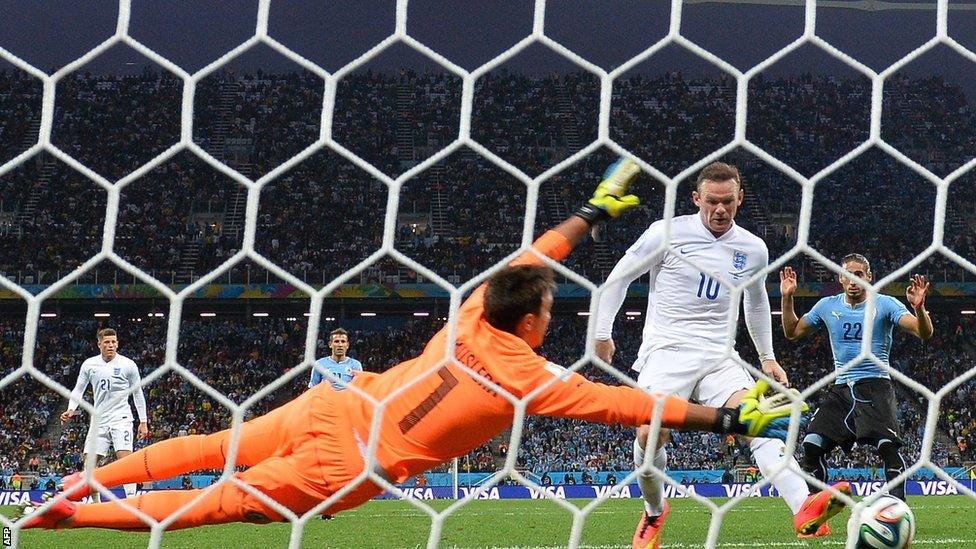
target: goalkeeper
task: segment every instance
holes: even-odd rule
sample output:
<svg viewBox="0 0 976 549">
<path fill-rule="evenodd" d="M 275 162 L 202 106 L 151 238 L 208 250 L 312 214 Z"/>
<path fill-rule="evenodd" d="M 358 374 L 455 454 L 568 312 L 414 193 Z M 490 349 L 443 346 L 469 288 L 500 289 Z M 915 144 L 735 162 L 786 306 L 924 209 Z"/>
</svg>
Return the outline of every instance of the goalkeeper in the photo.
<svg viewBox="0 0 976 549">
<path fill-rule="evenodd" d="M 375 406 L 358 394 L 359 390 L 380 401 L 395 393 L 382 412 L 372 471 L 394 484 L 458 456 L 462 456 L 512 426 L 513 404 L 451 362 L 436 368 L 446 358 L 447 328 L 437 332 L 420 355 L 381 374 L 360 373 L 349 384 L 357 390 L 335 391 L 328 382 L 315 387 L 291 402 L 241 426 L 235 464 L 250 467 L 234 476 L 300 516 L 341 491 L 341 495 L 321 512 L 331 514 L 360 505 L 384 491 L 367 478 L 359 479 L 367 465 L 367 443 L 370 439 Z M 460 307 L 454 360 L 520 399 L 532 394 L 526 413 L 636 426 L 650 422 L 656 400 L 639 389 L 593 383 L 548 361 L 534 352 L 547 332 L 555 287 L 553 273 L 534 253 L 525 253 L 474 291 Z M 200 497 L 169 526 L 169 530 L 232 522 L 260 523 L 286 520 L 271 505 L 233 483 L 226 482 L 214 489 L 157 491 L 123 500 L 159 522 Z M 185 436 L 159 442 L 92 472 L 93 479 L 107 488 L 133 482 L 158 481 L 195 470 L 223 468 L 229 457 L 231 433 L 228 429 L 214 434 Z M 664 427 L 785 438 L 790 408 L 759 406 L 767 385 L 760 381 L 737 409 L 702 407 L 677 398 L 662 396 L 661 423 Z M 538 253 L 560 261 L 591 228 L 636 206 L 639 200 L 627 190 L 640 169 L 630 160 L 621 160 L 610 166 L 592 198 L 568 219 L 539 238 L 532 246 Z M 90 492 L 84 478 L 77 473 L 63 479 L 67 498 L 58 499 L 24 519 L 23 528 L 64 528 L 98 527 L 128 530 L 148 530 L 147 526 L 133 511 L 115 503 L 73 504 Z"/>
</svg>

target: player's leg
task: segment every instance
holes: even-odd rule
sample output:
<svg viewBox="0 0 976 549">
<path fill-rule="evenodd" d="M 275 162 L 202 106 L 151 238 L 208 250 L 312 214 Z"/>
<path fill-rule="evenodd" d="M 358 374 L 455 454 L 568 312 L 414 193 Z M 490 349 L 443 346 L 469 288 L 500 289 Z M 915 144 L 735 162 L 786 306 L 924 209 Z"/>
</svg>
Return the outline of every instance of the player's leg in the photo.
<svg viewBox="0 0 976 549">
<path fill-rule="evenodd" d="M 286 455 L 271 457 L 236 475 L 239 480 L 297 515 L 302 515 L 345 488 L 362 473 L 364 463 L 355 440 L 345 424 L 341 421 L 329 421 L 311 437 L 306 430 Z M 168 530 L 232 522 L 246 522 L 261 523 L 286 520 L 281 509 L 235 484 L 226 481 L 217 487 L 200 490 L 170 490 L 146 493 L 123 501 L 159 522 L 203 494 L 200 500 L 176 519 Z M 98 527 L 126 530 L 146 530 L 147 526 L 128 508 L 114 503 L 98 504 L 75 504 L 66 503 L 28 520 L 25 527 L 62 528 Z M 331 514 L 358 506 L 381 493 L 382 489 L 366 479 L 347 491 L 327 508 L 323 510 Z M 336 416 L 333 409 L 316 417 L 330 419 Z"/>
<path fill-rule="evenodd" d="M 235 484 L 226 482 L 213 489 L 179 490 L 167 490 L 147 493 L 133 498 L 126 498 L 126 503 L 158 521 L 164 520 L 185 505 L 204 494 L 202 498 L 173 522 L 167 529 L 174 530 L 234 522 L 268 523 L 286 520 L 278 509 Z M 311 494 L 303 492 L 293 480 L 300 475 L 290 458 L 274 457 L 255 465 L 246 471 L 235 476 L 296 514 L 302 514 L 316 505 L 329 494 Z M 120 505 L 110 504 L 78 505 L 74 515 L 59 526 L 66 528 L 98 527 L 125 530 L 147 530 L 147 526 L 135 513 Z"/>
<path fill-rule="evenodd" d="M 681 349 L 677 347 L 668 347 L 650 352 L 646 357 L 639 357 L 640 371 L 637 383 L 643 390 L 689 398 L 698 380 L 701 364 L 698 354 L 694 349 Z M 634 548 L 659 547 L 662 527 L 668 512 L 668 505 L 664 498 L 664 481 L 662 475 L 647 471 L 641 471 L 637 478 L 644 502 L 644 510 L 638 523 L 632 544 Z M 634 463 L 638 470 L 643 467 L 648 449 L 650 430 L 648 426 L 639 427 L 634 445 Z M 658 434 L 651 461 L 655 468 L 663 472 L 667 466 L 667 455 L 665 447 L 668 440 L 668 429 L 662 429 Z"/>
<path fill-rule="evenodd" d="M 110 447 L 112 442 L 110 431 L 106 426 L 101 425 L 96 429 L 90 429 L 85 442 L 86 452 L 82 454 L 82 464 L 87 463 L 87 452 L 90 447 L 89 442 L 93 440 L 93 449 L 95 453 L 95 467 L 97 468 L 102 464 L 109 454 Z M 101 493 L 97 491 L 91 494 L 93 501 L 100 502 L 102 498 Z M 83 494 L 82 497 L 88 494 Z M 77 472 L 76 475 L 80 476 Z"/>
<path fill-rule="evenodd" d="M 177 518 L 166 530 L 174 530 L 235 522 L 266 523 L 286 520 L 280 509 L 234 484 L 226 482 L 215 488 L 188 490 L 167 490 L 150 492 L 123 500 L 127 507 L 116 503 L 76 504 L 65 501 L 44 515 L 37 514 L 25 523 L 25 528 L 81 528 L 92 527 L 134 531 L 144 531 L 150 529 L 128 506 L 135 508 L 157 521 L 162 521 L 197 498 L 203 496 Z M 273 457 L 235 476 L 300 517 L 331 496 L 335 491 L 309 493 L 299 489 L 295 479 L 308 480 L 307 464 L 302 464 L 303 471 L 297 470 L 295 461 L 289 457 Z M 326 510 L 331 514 L 356 507 L 380 494 L 382 490 L 367 480 L 345 494 Z M 333 483 L 316 486 L 324 490 Z M 308 484 L 303 482 L 302 487 L 309 488 Z"/>
<path fill-rule="evenodd" d="M 657 516 L 663 513 L 663 481 L 658 476 L 650 473 L 638 475 L 638 482 L 645 500 L 645 509 L 650 517 Z M 653 449 L 654 453 L 651 459 L 652 466 L 664 472 L 667 465 L 667 454 L 665 446 L 670 440 L 670 429 L 660 429 Z M 644 463 L 651 432 L 648 425 L 638 427 L 634 443 L 634 463 L 636 468 L 642 467 Z"/>
<path fill-rule="evenodd" d="M 836 446 L 849 451 L 855 440 L 855 435 L 851 421 L 853 404 L 846 385 L 834 385 L 825 391 L 824 396 L 808 428 L 808 432 L 803 441 L 804 457 L 803 462 L 804 470 L 819 481 L 826 484 L 828 479 L 827 458 Z M 844 508 L 845 502 L 839 498 L 837 494 L 851 495 L 851 488 L 848 482 L 841 481 L 831 485 L 832 490 L 821 490 L 820 485 L 807 482 L 811 494 L 805 501 L 800 511 L 794 515 L 794 525 L 800 537 L 816 535 L 827 526 L 827 520 Z"/>
<path fill-rule="evenodd" d="M 210 435 L 193 435 L 175 438 L 158 442 L 93 471 L 93 479 L 107 487 L 114 487 L 124 484 L 166 479 L 195 470 L 224 468 L 231 443 L 231 429 Z M 305 427 L 309 416 L 308 411 L 309 399 L 318 392 L 318 388 L 306 392 L 294 400 L 262 416 L 241 424 L 236 463 L 240 465 L 253 465 L 272 455 L 278 448 L 295 440 L 297 430 Z M 71 475 L 63 480 L 63 489 L 67 491 L 76 484 L 83 482 L 79 475 Z M 79 499 L 88 493 L 83 488 L 72 492 L 72 499 Z"/>
<path fill-rule="evenodd" d="M 113 425 L 110 429 L 110 433 L 117 460 L 132 454 L 133 445 L 132 424 L 130 420 L 117 425 Z M 131 497 L 135 495 L 136 489 L 136 483 L 123 483 L 124 492 L 126 497 Z"/>
<path fill-rule="evenodd" d="M 822 483 L 826 484 L 828 480 L 827 458 L 837 446 L 846 450 L 851 448 L 856 438 L 851 419 L 853 412 L 853 403 L 846 385 L 832 385 L 824 391 L 820 405 L 813 415 L 807 429 L 807 433 L 802 442 L 803 452 L 803 470 Z M 820 486 L 808 482 L 809 492 L 814 493 L 821 491 Z"/>
<path fill-rule="evenodd" d="M 769 478 L 794 515 L 798 511 L 809 494 L 805 481 L 799 472 L 801 467 L 791 455 L 787 467 L 773 474 L 774 470 L 782 465 L 785 459 L 785 443 L 779 439 L 761 438 L 744 438 L 749 444 L 755 463 L 764 477 Z M 703 376 L 693 397 L 703 405 L 719 407 L 737 407 L 748 389 L 756 383 L 748 370 L 735 360 L 724 359 L 719 355 L 712 355 L 708 357 L 711 367 Z"/>
<path fill-rule="evenodd" d="M 895 497 L 905 500 L 905 489 L 903 481 L 893 484 L 893 480 L 904 472 L 906 464 L 900 450 L 902 443 L 899 433 L 896 398 L 892 382 L 883 378 L 873 378 L 859 381 L 850 389 L 855 400 L 854 421 L 858 440 L 875 447 L 884 465 L 884 471 L 889 493 Z"/>
</svg>

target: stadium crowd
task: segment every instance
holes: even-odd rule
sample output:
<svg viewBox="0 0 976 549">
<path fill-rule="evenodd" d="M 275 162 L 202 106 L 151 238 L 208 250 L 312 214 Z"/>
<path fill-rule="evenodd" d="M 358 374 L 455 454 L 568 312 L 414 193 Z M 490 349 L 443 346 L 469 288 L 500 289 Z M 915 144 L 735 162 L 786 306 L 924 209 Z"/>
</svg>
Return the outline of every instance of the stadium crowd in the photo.
<svg viewBox="0 0 976 549">
<path fill-rule="evenodd" d="M 292 318 L 184 319 L 177 356 L 178 364 L 237 404 L 301 364 L 306 327 L 303 316 Z M 0 476 L 15 472 L 62 475 L 79 467 L 87 425 L 85 417 L 60 427 L 57 417 L 67 402 L 32 378 L 23 378 L 0 390 L 4 426 L 0 440 Z M 537 475 L 559 471 L 630 471 L 633 429 L 550 418 L 528 418 L 518 450 L 517 467 Z M 231 411 L 172 370 L 146 385 L 151 439 L 140 444 L 187 434 L 213 432 L 230 426 Z M 937 334 L 923 345 L 898 335 L 892 355 L 893 366 L 934 390 L 966 370 L 976 356 L 971 320 L 941 318 L 936 312 Z M 360 324 L 351 331 L 351 353 L 370 371 L 383 371 L 415 353 L 444 322 L 433 318 L 399 323 Z M 95 320 L 57 319 L 40 323 L 35 365 L 53 380 L 71 389 L 83 359 L 95 353 L 92 335 L 99 325 Z M 932 456 L 935 465 L 956 465 L 975 459 L 976 423 L 970 404 L 974 386 L 972 379 L 949 394 L 942 403 Z M 674 470 L 723 469 L 749 465 L 748 448 L 712 434 L 678 433 L 669 448 Z M 144 378 L 162 365 L 165 353 L 165 320 L 149 318 L 121 325 L 120 352 L 136 360 Z M 793 346 L 778 336 L 776 346 L 781 362 L 788 368 L 795 386 L 808 387 L 831 370 L 829 342 L 819 335 Z M 552 361 L 571 367 L 583 356 L 586 318 L 559 313 L 540 353 Z M 629 366 L 636 356 L 643 322 L 622 317 L 614 334 L 618 350 L 613 373 L 587 363 L 580 371 L 592 379 L 617 385 L 630 376 Z M 919 460 L 927 403 L 922 396 L 899 384 L 900 412 L 908 462 Z M 245 419 L 268 411 L 307 389 L 307 369 L 246 409 Z M 507 433 L 462 459 L 463 471 L 495 471 L 507 450 Z M 0 322 L 4 376 L 19 365 L 23 321 L 7 318 Z M 851 454 L 834 453 L 829 462 L 832 467 L 878 467 L 874 452 L 857 449 Z M 756 363 L 746 336 L 737 345 L 744 359 Z M 328 353 L 326 343 L 319 338 L 319 355 Z M 820 394 L 816 393 L 810 403 L 815 407 Z"/>
<path fill-rule="evenodd" d="M 76 72 L 58 81 L 52 142 L 95 172 L 111 181 L 118 180 L 176 143 L 180 134 L 179 107 L 182 95 L 182 80 L 168 72 L 146 69 L 141 74 L 121 76 Z"/>
<path fill-rule="evenodd" d="M 0 163 L 5 162 L 26 150 L 37 138 L 37 129 L 40 125 L 42 82 L 19 71 L 0 66 Z M 11 210 L 13 204 L 1 204 L 0 211 Z M 4 192 L 4 201 L 6 201 L 6 192 Z"/>
<path fill-rule="evenodd" d="M 257 249 L 296 276 L 320 285 L 377 249 L 387 195 L 385 186 L 332 151 L 316 155 L 273 180 L 261 193 Z M 503 257 L 518 241 L 524 191 L 516 179 L 473 152 L 464 149 L 403 186 L 395 241 L 405 254 L 452 280 L 466 280 Z M 243 230 L 242 206 L 232 181 L 193 159 L 176 158 L 125 188 L 117 247 L 129 261 L 170 283 L 195 280 L 238 250 Z M 817 183 L 809 244 L 831 259 L 857 248 L 873 259 L 878 273 L 888 273 L 924 250 L 931 240 L 934 209 L 905 204 L 934 204 L 934 186 L 879 150 L 871 150 Z M 204 79 L 196 93 L 195 140 L 212 155 L 251 177 L 263 175 L 318 138 L 322 83 L 311 73 L 237 73 L 226 69 Z M 164 149 L 178 134 L 178 81 L 163 71 L 129 76 L 75 74 L 59 85 L 54 141 L 65 150 L 109 179 L 119 178 Z M 398 74 L 363 71 L 340 82 L 332 131 L 336 141 L 390 175 L 397 175 L 455 138 L 460 89 L 451 74 L 404 72 Z M 0 229 L 14 243 L 0 251 L 0 271 L 18 281 L 48 282 L 73 270 L 98 246 L 105 193 L 61 163 L 42 159 L 0 179 Z M 526 173 L 536 176 L 595 136 L 596 82 L 582 72 L 532 77 L 497 70 L 478 80 L 471 136 Z M 734 93 L 728 79 L 672 73 L 626 75 L 614 82 L 611 136 L 671 176 L 730 140 Z M 750 85 L 749 139 L 808 176 L 863 142 L 866 130 L 866 88 L 862 78 L 806 76 L 757 77 Z M 963 90 L 942 80 L 900 76 L 885 88 L 884 136 L 939 175 L 967 160 L 965 132 L 937 131 L 974 122 Z M 775 258 L 795 246 L 801 186 L 748 152 L 734 150 L 725 158 L 740 165 L 749 196 L 737 222 L 765 237 Z M 639 189 L 643 210 L 611 230 L 600 260 L 569 265 L 591 280 L 599 280 L 648 223 L 663 216 L 664 186 L 647 178 Z M 545 182 L 538 199 L 537 228 L 574 207 L 588 182 L 599 175 L 612 156 L 601 150 Z M 31 134 L 21 121 L 36 85 L 9 70 L 0 74 L 0 150 L 16 150 Z M 965 258 L 976 257 L 970 222 L 976 215 L 972 178 L 962 177 L 954 185 L 946 216 L 946 244 Z M 937 254 L 923 265 L 939 281 L 970 281 L 975 275 Z M 420 279 L 388 260 L 364 271 L 361 282 Z M 824 279 L 833 276 L 804 255 L 796 261 L 802 279 Z M 679 187 L 676 214 L 692 211 L 689 186 Z M 58 196 L 65 178 L 88 192 Z M 247 271 L 236 268 L 222 282 L 247 282 Z M 53 235 L 74 234 L 71 224 L 86 227 L 85 238 L 60 239 Z M 932 116 L 919 122 L 918 105 L 934 105 Z M 840 213 L 871 210 L 873 215 L 849 216 Z M 41 254 L 21 254 L 26 249 L 41 249 Z"/>
<path fill-rule="evenodd" d="M 249 177 L 259 178 L 302 150 L 317 139 L 324 87 L 324 82 L 309 71 L 269 74 L 259 70 L 253 73 L 242 73 L 226 68 L 210 75 L 201 82 L 196 92 L 194 110 L 194 140 L 212 155 Z"/>
<path fill-rule="evenodd" d="M 389 189 L 330 149 L 311 156 L 261 188 L 255 250 L 293 274 L 314 284 L 324 284 L 379 249 Z M 180 153 L 122 189 L 114 249 L 122 258 L 167 282 L 191 282 L 240 250 L 244 229 L 238 184 L 188 153 Z M 464 281 L 501 260 L 520 243 L 525 189 L 517 179 L 473 152 L 462 149 L 401 188 L 395 244 L 400 251 L 453 282 Z M 831 259 L 855 250 L 865 253 L 882 276 L 906 263 L 931 243 L 935 186 L 887 155 L 873 149 L 816 184 L 809 244 Z M 0 178 L 0 274 L 22 284 L 50 283 L 77 268 L 101 248 L 107 191 L 45 154 Z M 249 177 L 261 177 L 318 138 L 324 83 L 309 73 L 272 74 L 219 71 L 201 81 L 196 93 L 194 140 L 212 155 Z M 111 181 L 123 177 L 175 142 L 179 134 L 180 81 L 166 72 L 120 77 L 77 73 L 58 82 L 53 143 Z M 393 177 L 456 138 L 460 86 L 451 74 L 356 72 L 340 82 L 331 131 L 336 141 Z M 477 80 L 471 137 L 533 177 L 595 139 L 598 90 L 595 78 L 581 73 L 529 77 L 500 71 Z M 671 73 L 618 78 L 612 91 L 611 136 L 671 177 L 731 140 L 735 89 L 729 80 Z M 760 77 L 751 81 L 748 138 L 808 177 L 858 145 L 866 137 L 868 88 L 862 78 Z M 265 319 L 244 321 L 185 320 L 179 352 L 180 364 L 238 403 L 301 362 L 304 320 Z M 971 158 L 971 136 L 945 128 L 971 127 L 975 120 L 963 90 L 943 80 L 894 75 L 885 87 L 883 138 L 940 176 Z M 24 378 L 1 389 L 0 469 L 6 475 L 35 466 L 62 474 L 77 467 L 86 428 L 81 420 L 62 430 L 51 422 L 64 399 Z M 537 473 L 561 470 L 630 470 L 629 429 L 535 418 L 529 420 L 518 453 L 518 466 Z M 795 246 L 801 186 L 751 154 L 737 149 L 725 157 L 742 168 L 747 199 L 736 221 L 765 238 L 774 259 Z M 897 337 L 894 366 L 935 389 L 965 371 L 975 357 L 972 322 L 947 318 L 924 346 Z M 172 371 L 147 387 L 154 440 L 229 426 L 227 410 Z M 599 283 L 619 256 L 664 210 L 664 186 L 642 175 L 640 210 L 607 227 L 605 244 L 584 243 L 566 265 Z M 94 321 L 42 323 L 35 364 L 55 381 L 71 387 L 82 359 L 93 354 Z M 9 159 L 29 143 L 39 109 L 40 85 L 16 72 L 0 71 L 0 160 Z M 614 156 L 602 149 L 543 182 L 537 199 L 536 231 L 567 216 Z M 353 332 L 353 352 L 368 370 L 380 371 L 415 353 L 439 325 L 434 319 Z M 939 418 L 940 433 L 932 457 L 937 464 L 976 459 L 976 418 L 971 411 L 975 384 L 970 380 L 945 397 Z M 967 259 L 976 259 L 974 177 L 954 181 L 946 214 L 945 244 Z M 692 469 L 739 462 L 744 451 L 714 436 L 689 434 L 672 446 L 672 467 Z M 816 336 L 796 346 L 780 340 L 776 345 L 797 386 L 807 386 L 830 370 L 829 343 Z M 121 352 L 133 357 L 146 375 L 162 364 L 165 326 L 146 321 L 123 326 Z M 583 321 L 564 317 L 542 351 L 556 363 L 574 364 L 582 354 Z M 901 410 L 910 460 L 918 460 L 926 407 L 917 394 L 902 388 Z M 364 270 L 358 281 L 385 283 L 423 280 L 388 257 Z M 4 375 L 19 365 L 23 326 L 8 318 L 0 322 Z M 939 255 L 917 268 L 938 282 L 972 282 L 974 274 Z M 625 378 L 639 341 L 641 321 L 622 321 L 616 364 Z M 258 414 L 302 391 L 304 373 L 249 409 Z M 501 455 L 497 446 L 487 445 L 465 460 L 471 470 L 492 469 Z M 795 258 L 803 280 L 830 280 L 834 276 L 807 258 Z M 832 465 L 873 464 L 873 452 L 832 456 Z M 78 279 L 82 282 L 118 280 L 115 267 L 98 267 Z M 679 186 L 676 215 L 694 211 L 687 183 Z M 238 266 L 217 282 L 247 282 L 249 270 Z M 615 377 L 586 365 L 585 371 L 612 383 Z M 745 359 L 754 360 L 744 339 L 739 346 Z"/>
</svg>

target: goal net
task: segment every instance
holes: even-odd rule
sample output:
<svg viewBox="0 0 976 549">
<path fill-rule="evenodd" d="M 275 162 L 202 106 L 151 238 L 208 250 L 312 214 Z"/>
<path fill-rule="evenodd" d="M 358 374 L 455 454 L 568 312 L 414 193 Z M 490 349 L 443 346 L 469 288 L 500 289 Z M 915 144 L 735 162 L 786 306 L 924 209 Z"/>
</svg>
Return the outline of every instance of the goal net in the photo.
<svg viewBox="0 0 976 549">
<path fill-rule="evenodd" d="M 531 245 L 534 237 L 568 215 L 616 156 L 631 157 L 641 166 L 641 211 L 607 227 L 603 242 L 584 242 L 565 264 L 553 264 L 564 292 L 544 356 L 605 383 L 636 385 L 627 368 L 639 345 L 644 311 L 627 309 L 617 321 L 619 355 L 611 366 L 596 358 L 594 344 L 597 305 L 614 262 L 654 219 L 663 219 L 670 239 L 672 217 L 689 212 L 689 180 L 713 160 L 731 161 L 744 173 L 746 195 L 741 221 L 770 245 L 770 267 L 737 286 L 720 283 L 733 297 L 735 320 L 745 285 L 758 281 L 778 289 L 778 270 L 792 265 L 810 296 L 821 295 L 843 271 L 838 259 L 853 248 L 867 250 L 881 277 L 866 286 L 870 315 L 881 293 L 903 293 L 909 274 L 926 272 L 941 296 L 965 295 L 976 276 L 971 138 L 951 124 L 976 122 L 965 100 L 967 84 L 917 76 L 907 68 L 919 59 L 938 54 L 963 64 L 976 62 L 976 54 L 950 34 L 950 9 L 969 13 L 973 5 L 938 3 L 672 0 L 661 35 L 608 70 L 546 27 L 555 3 L 535 0 L 530 29 L 510 47 L 477 66 L 464 66 L 412 34 L 408 0 L 395 2 L 395 31 L 356 57 L 327 67 L 276 39 L 268 24 L 277 5 L 260 0 L 250 37 L 201 68 L 190 70 L 140 41 L 131 30 L 132 1 L 119 0 L 117 25 L 111 37 L 55 71 L 47 72 L 0 44 L 0 57 L 23 77 L 2 75 L 0 112 L 18 112 L 20 126 L 5 119 L 0 147 L 0 228 L 23 263 L 4 262 L 0 286 L 26 309 L 22 324 L 7 327 L 23 344 L 8 344 L 20 364 L 4 365 L 0 390 L 38 384 L 67 400 L 74 380 L 49 354 L 90 336 L 92 321 L 61 334 L 46 325 L 51 303 L 80 283 L 143 286 L 136 298 L 154 299 L 153 311 L 122 331 L 148 342 L 165 342 L 144 355 L 156 365 L 122 399 L 145 387 L 151 409 L 170 390 L 207 401 L 207 422 L 198 408 L 169 434 L 234 428 L 233 457 L 240 424 L 301 389 L 333 326 L 337 298 L 398 297 L 397 286 L 428 285 L 434 310 L 414 312 L 415 322 L 364 337 L 353 346 L 388 353 L 364 365 L 375 371 L 407 359 L 442 325 L 455 342 L 457 313 L 467 295 Z M 911 459 L 899 482 L 925 471 L 975 500 L 973 491 L 945 470 L 947 452 L 957 461 L 973 460 L 972 375 L 971 310 L 953 311 L 953 318 L 935 318 L 940 341 L 961 353 L 954 361 L 916 343 L 896 342 L 893 353 L 913 357 L 909 367 L 890 367 L 871 353 L 871 325 L 864 326 L 862 354 L 846 366 L 867 359 L 886 369 L 899 387 Z M 213 488 L 230 482 L 277 509 L 292 525 L 290 547 L 301 547 L 305 526 L 353 488 L 373 481 L 431 518 L 428 547 L 441 546 L 445 520 L 507 479 L 528 487 L 573 517 L 562 544 L 580 547 L 587 522 L 615 491 L 606 491 L 584 505 L 571 504 L 545 488 L 540 474 L 566 462 L 532 447 L 552 444 L 546 434 L 584 426 L 525 416 L 532 394 L 521 399 L 506 393 L 515 420 L 502 453 L 489 446 L 463 462 L 498 461 L 491 475 L 440 511 L 375 474 L 377 433 L 364 442 L 368 465 L 356 482 L 301 516 L 232 476 L 237 465 L 230 459 Z M 700 5 L 756 5 L 793 9 L 799 25 L 791 39 L 756 58 L 728 60 L 690 37 L 687 14 Z M 842 17 L 851 12 L 915 11 L 932 20 L 933 36 L 886 62 L 863 62 L 824 38 L 819 17 Z M 301 300 L 306 310 L 276 319 L 254 308 L 255 333 L 234 333 L 199 302 L 221 287 L 270 288 L 276 284 L 292 293 L 254 296 Z M 836 380 L 827 345 L 775 342 L 784 363 L 818 360 L 816 372 L 790 372 L 806 401 Z M 704 546 L 717 547 L 723 522 L 742 500 L 769 487 L 765 479 L 720 505 L 647 463 L 642 468 L 662 475 L 671 492 L 694 500 L 711 515 Z M 254 355 L 275 356 L 275 367 L 241 382 L 237 373 L 213 366 L 235 346 L 264 337 Z M 122 50 L 149 60 L 156 72 L 101 79 L 84 73 L 91 62 Z M 586 435 L 620 448 L 594 452 L 593 462 L 629 471 L 631 431 L 602 426 Z M 732 322 L 725 355 L 761 377 L 747 334 Z M 533 55 L 548 55 L 560 68 L 508 73 L 506 64 Z M 776 72 L 796 59 L 820 62 L 843 76 Z M 390 74 L 378 69 L 391 53 L 415 57 L 421 69 Z M 272 55 L 292 66 L 288 74 L 265 73 L 246 64 Z M 155 548 L 178 513 L 160 522 L 142 514 Z M 35 235 L 53 227 L 68 245 L 56 250 Z M 86 110 L 114 123 L 113 131 L 86 126 Z M 786 455 L 798 452 L 798 413 L 794 413 Z M 119 153 L 120 161 L 93 154 L 86 139 Z M 487 386 L 500 388 L 448 355 L 444 357 Z M 105 92 L 136 98 L 131 104 L 107 104 Z M 88 402 L 80 404 L 95 430 L 101 419 Z M 390 399 L 380 402 L 350 385 L 381 414 Z M 693 468 L 701 457 L 687 453 L 672 458 Z M 636 481 L 636 471 L 609 483 L 622 488 Z M 14 547 L 23 534 L 4 516 Z M 67 205 L 67 218 L 45 209 L 45 204 Z M 723 443 L 713 436 L 701 442 L 718 449 Z"/>
</svg>

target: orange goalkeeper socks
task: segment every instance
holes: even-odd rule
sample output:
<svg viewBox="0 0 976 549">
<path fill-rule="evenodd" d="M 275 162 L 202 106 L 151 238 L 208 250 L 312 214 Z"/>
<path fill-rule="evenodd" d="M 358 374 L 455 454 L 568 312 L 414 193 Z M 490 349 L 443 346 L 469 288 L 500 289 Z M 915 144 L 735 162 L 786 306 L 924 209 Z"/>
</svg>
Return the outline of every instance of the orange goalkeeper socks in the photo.
<svg viewBox="0 0 976 549">
<path fill-rule="evenodd" d="M 154 480 L 162 480 L 201 469 L 221 469 L 224 465 L 225 459 L 221 444 L 223 437 L 211 435 L 191 435 L 158 442 L 118 460 L 101 467 L 96 468 L 93 473 L 93 478 L 103 485 L 110 488 L 124 484 Z"/>
<path fill-rule="evenodd" d="M 172 524 L 167 527 L 167 531 L 194 527 L 204 525 L 241 521 L 240 505 L 236 504 L 238 490 L 234 486 L 223 485 L 212 490 L 198 502 L 179 516 Z M 79 504 L 75 513 L 65 526 L 71 528 L 95 527 L 135 531 L 148 531 L 150 527 L 132 511 L 115 502 L 92 504 Z M 149 493 L 120 500 L 160 522 L 199 496 L 203 490 L 168 490 Z"/>
</svg>

